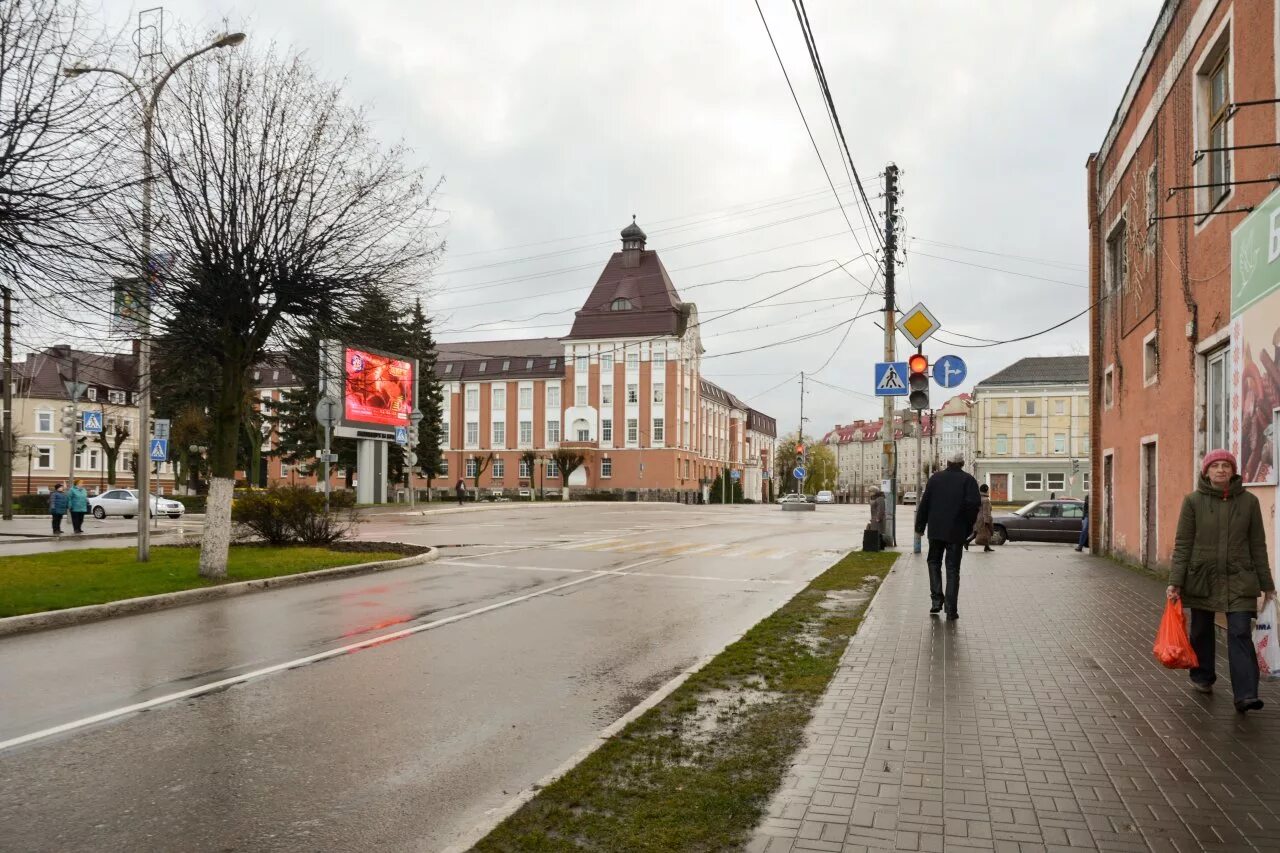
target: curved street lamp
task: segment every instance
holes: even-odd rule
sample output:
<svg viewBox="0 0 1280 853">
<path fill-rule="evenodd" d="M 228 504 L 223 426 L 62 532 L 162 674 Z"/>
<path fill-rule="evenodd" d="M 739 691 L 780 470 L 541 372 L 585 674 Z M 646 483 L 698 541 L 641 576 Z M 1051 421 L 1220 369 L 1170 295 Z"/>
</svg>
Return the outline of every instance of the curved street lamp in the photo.
<svg viewBox="0 0 1280 853">
<path fill-rule="evenodd" d="M 138 316 L 139 332 L 138 376 L 139 452 L 145 454 L 150 432 L 151 400 L 150 395 L 151 351 L 149 335 L 149 313 L 152 225 L 152 156 L 155 107 L 166 84 L 181 67 L 190 61 L 213 50 L 237 46 L 247 38 L 243 32 L 236 32 L 222 35 L 209 44 L 184 56 L 153 80 L 140 83 L 127 73 L 114 68 L 76 65 L 64 68 L 61 72 L 70 79 L 90 73 L 112 74 L 127 82 L 141 101 L 144 141 L 143 148 L 142 271 L 143 291 L 140 295 Z M 138 518 L 138 537 L 137 560 L 142 562 L 148 561 L 150 540 L 147 513 L 139 513 Z M 135 484 L 140 494 L 150 494 L 149 465 L 138 465 Z"/>
</svg>

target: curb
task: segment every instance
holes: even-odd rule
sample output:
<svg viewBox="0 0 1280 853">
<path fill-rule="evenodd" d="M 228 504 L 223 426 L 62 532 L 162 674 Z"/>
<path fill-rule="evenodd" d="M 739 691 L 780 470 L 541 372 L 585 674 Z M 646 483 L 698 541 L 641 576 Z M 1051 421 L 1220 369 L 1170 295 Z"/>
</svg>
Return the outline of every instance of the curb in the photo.
<svg viewBox="0 0 1280 853">
<path fill-rule="evenodd" d="M 248 593 L 338 578 L 422 565 L 440 558 L 440 550 L 433 546 L 427 553 L 406 558 L 348 565 L 295 574 L 132 598 L 113 602 L 0 618 L 0 637 L 71 626 L 117 617 L 173 608 L 197 603 L 234 597 Z"/>
</svg>

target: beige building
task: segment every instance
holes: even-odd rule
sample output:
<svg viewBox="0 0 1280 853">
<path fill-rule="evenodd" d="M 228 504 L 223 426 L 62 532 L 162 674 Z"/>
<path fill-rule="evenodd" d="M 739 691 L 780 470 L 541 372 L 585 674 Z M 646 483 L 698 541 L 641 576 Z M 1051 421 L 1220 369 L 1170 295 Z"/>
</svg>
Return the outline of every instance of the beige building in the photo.
<svg viewBox="0 0 1280 853">
<path fill-rule="evenodd" d="M 133 354 L 105 354 L 76 351 L 64 345 L 26 356 L 25 362 L 15 364 L 13 424 L 16 451 L 13 468 L 14 494 L 46 493 L 54 483 L 66 483 L 71 476 L 80 478 L 91 496 L 109 487 L 108 447 L 118 450 L 113 484 L 122 487 L 134 486 L 134 465 L 138 452 L 137 433 L 136 362 Z M 73 363 L 78 381 L 86 386 L 77 404 L 74 438 L 65 434 L 63 423 L 64 409 L 71 404 L 65 383 L 71 379 Z M 172 462 L 159 465 L 159 486 L 166 494 L 173 491 Z M 102 426 L 101 434 L 83 431 L 85 412 L 95 413 Z"/>
<path fill-rule="evenodd" d="M 1056 496 L 1082 498 L 1090 492 L 1089 471 L 1090 416 L 1087 356 L 1025 358 L 977 384 L 973 393 L 976 436 L 975 476 L 990 487 L 992 501 L 1024 502 Z"/>
</svg>

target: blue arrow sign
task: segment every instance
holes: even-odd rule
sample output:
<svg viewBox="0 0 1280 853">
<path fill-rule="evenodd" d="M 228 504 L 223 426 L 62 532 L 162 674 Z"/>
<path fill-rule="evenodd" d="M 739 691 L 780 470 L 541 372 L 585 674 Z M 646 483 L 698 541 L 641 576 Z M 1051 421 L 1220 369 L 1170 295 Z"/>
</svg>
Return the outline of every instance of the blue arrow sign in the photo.
<svg viewBox="0 0 1280 853">
<path fill-rule="evenodd" d="M 961 384 L 967 376 L 967 367 L 965 363 L 959 356 L 947 355 L 935 360 L 933 367 L 933 380 L 945 388 L 952 388 Z"/>
<path fill-rule="evenodd" d="M 168 439 L 151 439 L 149 455 L 151 461 L 156 462 L 163 462 L 167 461 L 168 455 L 167 449 Z"/>
<path fill-rule="evenodd" d="M 806 473 L 806 469 L 803 467 L 797 467 L 793 469 L 793 475 L 796 479 L 801 481 L 805 479 Z"/>
<path fill-rule="evenodd" d="M 874 395 L 879 396 L 905 396 L 909 394 L 906 378 L 909 374 L 907 362 L 879 362 L 875 364 L 874 377 Z"/>
<path fill-rule="evenodd" d="M 399 445 L 408 445 L 408 428 L 401 426 L 397 426 L 395 430 L 395 442 Z"/>
<path fill-rule="evenodd" d="M 81 431 L 86 433 L 101 434 L 103 429 L 102 422 L 102 416 L 100 412 L 92 411 L 86 411 L 82 413 L 82 426 Z"/>
</svg>

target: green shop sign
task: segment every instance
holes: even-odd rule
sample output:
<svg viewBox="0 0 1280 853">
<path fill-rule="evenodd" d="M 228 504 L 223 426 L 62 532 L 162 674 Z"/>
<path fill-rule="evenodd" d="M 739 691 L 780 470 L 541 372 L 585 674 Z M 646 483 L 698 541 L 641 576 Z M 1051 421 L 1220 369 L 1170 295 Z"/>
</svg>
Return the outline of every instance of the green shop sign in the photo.
<svg viewBox="0 0 1280 853">
<path fill-rule="evenodd" d="M 1280 190 L 1276 190 L 1232 231 L 1231 302 L 1231 314 L 1234 318 L 1280 286 Z"/>
</svg>

